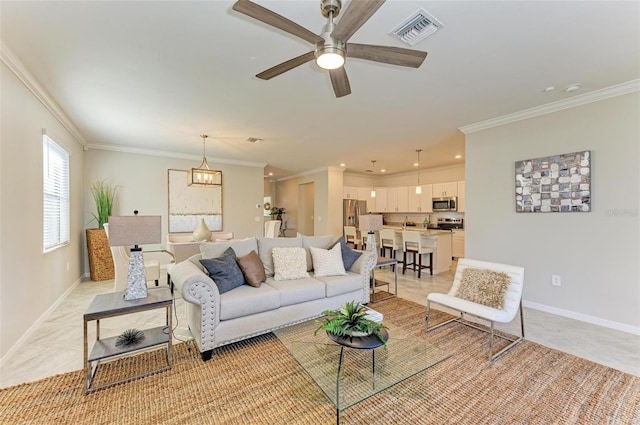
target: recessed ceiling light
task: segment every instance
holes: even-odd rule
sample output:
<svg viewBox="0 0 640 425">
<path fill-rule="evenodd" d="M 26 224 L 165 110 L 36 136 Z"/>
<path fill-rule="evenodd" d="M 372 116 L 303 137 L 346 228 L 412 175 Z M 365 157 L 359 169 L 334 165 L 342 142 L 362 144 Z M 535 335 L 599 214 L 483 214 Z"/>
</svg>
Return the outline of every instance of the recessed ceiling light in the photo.
<svg viewBox="0 0 640 425">
<path fill-rule="evenodd" d="M 381 169 L 381 172 L 384 173 L 386 172 L 386 169 Z"/>
<path fill-rule="evenodd" d="M 544 92 L 550 92 L 556 89 L 555 88 L 554 86 L 548 86 L 550 87 L 546 87 L 543 91 Z"/>
<path fill-rule="evenodd" d="M 269 172 L 268 174 L 269 176 L 273 176 L 273 172 Z"/>
<path fill-rule="evenodd" d="M 566 92 L 572 92 L 580 89 L 581 87 L 581 83 L 576 83 L 568 86 L 563 90 Z"/>
<path fill-rule="evenodd" d="M 458 159 L 462 158 L 462 155 L 455 155 L 455 158 Z"/>
<path fill-rule="evenodd" d="M 342 167 L 345 167 L 347 165 L 344 163 L 340 163 L 341 168 Z"/>
<path fill-rule="evenodd" d="M 414 167 L 418 167 L 420 165 L 417 163 L 418 162 L 414 163 L 413 164 Z"/>
</svg>

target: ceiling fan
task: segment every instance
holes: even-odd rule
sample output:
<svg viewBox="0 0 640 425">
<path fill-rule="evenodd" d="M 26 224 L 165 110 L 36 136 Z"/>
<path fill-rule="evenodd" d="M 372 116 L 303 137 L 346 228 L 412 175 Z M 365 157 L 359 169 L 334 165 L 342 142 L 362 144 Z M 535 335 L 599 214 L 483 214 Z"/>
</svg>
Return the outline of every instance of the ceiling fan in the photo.
<svg viewBox="0 0 640 425">
<path fill-rule="evenodd" d="M 314 50 L 279 64 L 256 75 L 260 79 L 268 80 L 295 68 L 314 59 L 320 68 L 328 69 L 336 98 L 351 94 L 349 81 L 343 65 L 346 57 L 362 59 L 401 66 L 419 68 L 427 56 L 427 52 L 395 47 L 348 43 L 351 37 L 382 5 L 386 0 L 350 0 L 349 5 L 338 22 L 334 24 L 334 20 L 340 13 L 342 5 L 341 0 L 320 0 L 321 13 L 328 19 L 319 35 L 280 15 L 249 0 L 239 0 L 232 6 L 234 10 L 303 39 L 315 45 Z"/>
</svg>

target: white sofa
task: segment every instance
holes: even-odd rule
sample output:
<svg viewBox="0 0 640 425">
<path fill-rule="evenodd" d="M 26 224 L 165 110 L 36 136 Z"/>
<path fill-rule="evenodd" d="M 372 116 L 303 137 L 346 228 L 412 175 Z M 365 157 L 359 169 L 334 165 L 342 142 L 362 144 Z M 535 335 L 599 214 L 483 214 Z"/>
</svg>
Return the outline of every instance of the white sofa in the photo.
<svg viewBox="0 0 640 425">
<path fill-rule="evenodd" d="M 201 253 L 177 264 L 170 271 L 171 282 L 186 301 L 188 324 L 204 361 L 210 359 L 215 348 L 320 316 L 324 310 L 337 308 L 352 300 L 365 304 L 369 302 L 369 276 L 377 260 L 376 247 L 370 244 L 370 250 L 364 251 L 347 271 L 347 275 L 322 277 L 315 277 L 311 270 L 309 278 L 280 281 L 274 280 L 271 253 L 272 247 L 303 247 L 307 252 L 307 270 L 312 269 L 309 247 L 327 248 L 336 240 L 331 237 L 310 237 L 299 235 L 295 238 L 252 238 L 237 240 L 201 243 Z M 209 258 L 216 257 L 229 247 L 233 248 L 238 257 L 245 256 L 253 250 L 260 255 L 268 279 L 257 288 L 246 284 L 221 294 L 216 284 L 206 273 L 199 261 L 204 256 Z"/>
</svg>

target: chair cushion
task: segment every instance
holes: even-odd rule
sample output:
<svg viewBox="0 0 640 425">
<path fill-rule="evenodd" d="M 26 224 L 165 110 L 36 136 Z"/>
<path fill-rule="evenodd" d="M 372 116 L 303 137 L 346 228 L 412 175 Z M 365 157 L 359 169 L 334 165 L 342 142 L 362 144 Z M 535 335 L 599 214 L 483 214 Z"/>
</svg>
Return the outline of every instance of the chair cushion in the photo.
<svg viewBox="0 0 640 425">
<path fill-rule="evenodd" d="M 504 300 L 505 294 L 510 283 L 510 279 L 509 275 L 503 272 L 498 272 L 485 269 L 471 268 L 467 268 L 463 270 L 460 284 L 456 293 L 456 297 L 498 309 L 504 309 Z"/>
<path fill-rule="evenodd" d="M 349 247 L 345 241 L 344 237 L 341 237 L 333 244 L 328 248 L 333 248 L 336 244 L 340 244 L 341 248 L 341 253 L 345 270 L 350 268 L 355 262 L 362 254 L 362 252 L 358 252 Z"/>
<path fill-rule="evenodd" d="M 216 258 L 202 259 L 200 261 L 207 270 L 211 278 L 218 287 L 219 293 L 222 294 L 244 284 L 245 280 L 243 274 L 236 261 L 236 254 L 232 248 L 227 248 L 222 255 Z"/>
<path fill-rule="evenodd" d="M 274 279 L 278 281 L 298 279 L 309 277 L 307 270 L 306 253 L 303 247 L 274 247 L 272 250 L 274 269 Z"/>
<path fill-rule="evenodd" d="M 346 275 L 341 252 L 341 244 L 337 244 L 330 250 L 320 248 L 312 247 L 309 248 L 313 259 L 314 269 L 314 275 L 317 277 L 331 276 Z"/>
<path fill-rule="evenodd" d="M 261 283 L 265 281 L 266 279 L 265 271 L 262 263 L 256 251 L 252 251 L 245 256 L 239 257 L 237 258 L 237 262 L 244 276 L 246 282 L 253 287 L 260 287 Z"/>
<path fill-rule="evenodd" d="M 227 320 L 251 315 L 267 311 L 278 309 L 280 306 L 280 293 L 274 288 L 267 285 L 262 285 L 258 288 L 247 285 L 243 285 L 225 293 L 220 296 L 220 320 Z"/>
<path fill-rule="evenodd" d="M 328 248 L 331 244 L 333 240 L 333 235 L 319 236 L 309 236 L 298 234 L 302 239 L 302 245 L 306 252 L 307 258 L 307 271 L 310 271 L 314 269 L 313 258 L 310 251 L 310 247 L 322 248 L 324 249 Z"/>
<path fill-rule="evenodd" d="M 267 284 L 280 292 L 280 305 L 283 306 L 298 304 L 308 301 L 325 298 L 325 284 L 321 281 L 312 277 L 308 277 L 303 279 L 294 280 L 278 281 L 273 278 L 267 278 L 266 283 Z"/>
</svg>

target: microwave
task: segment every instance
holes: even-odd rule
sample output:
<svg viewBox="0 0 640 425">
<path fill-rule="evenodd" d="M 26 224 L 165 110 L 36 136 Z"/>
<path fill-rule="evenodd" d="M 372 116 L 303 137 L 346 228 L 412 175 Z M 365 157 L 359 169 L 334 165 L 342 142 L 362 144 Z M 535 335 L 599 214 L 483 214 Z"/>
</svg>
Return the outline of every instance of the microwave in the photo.
<svg viewBox="0 0 640 425">
<path fill-rule="evenodd" d="M 432 198 L 432 212 L 451 211 L 457 211 L 457 197 L 443 197 L 439 198 Z"/>
</svg>

